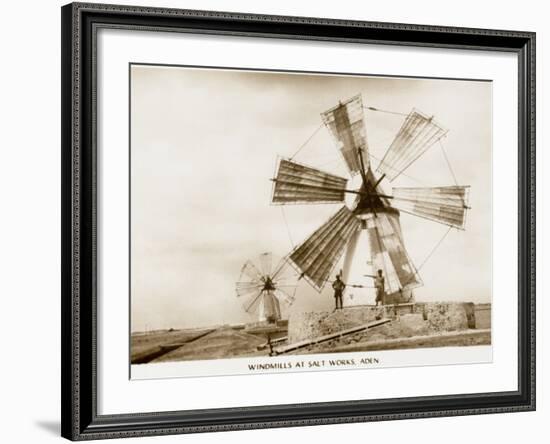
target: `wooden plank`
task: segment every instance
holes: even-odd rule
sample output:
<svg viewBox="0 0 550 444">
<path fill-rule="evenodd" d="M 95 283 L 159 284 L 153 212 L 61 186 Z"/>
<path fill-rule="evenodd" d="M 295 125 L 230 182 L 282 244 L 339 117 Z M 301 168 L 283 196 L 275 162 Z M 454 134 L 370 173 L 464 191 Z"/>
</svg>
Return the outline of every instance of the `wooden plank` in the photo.
<svg viewBox="0 0 550 444">
<path fill-rule="evenodd" d="M 334 333 L 317 337 L 318 338 L 308 339 L 274 349 L 275 355 L 282 354 L 312 345 L 314 345 L 334 339 L 353 334 L 391 322 L 391 319 L 381 319 L 359 326 L 344 330 Z"/>
<path fill-rule="evenodd" d="M 288 340 L 288 336 L 285 336 L 280 338 L 274 339 L 271 340 L 271 343 L 272 346 L 278 343 L 287 341 Z M 268 348 L 270 344 L 269 342 L 267 342 L 257 347 L 258 350 L 262 350 Z"/>
</svg>

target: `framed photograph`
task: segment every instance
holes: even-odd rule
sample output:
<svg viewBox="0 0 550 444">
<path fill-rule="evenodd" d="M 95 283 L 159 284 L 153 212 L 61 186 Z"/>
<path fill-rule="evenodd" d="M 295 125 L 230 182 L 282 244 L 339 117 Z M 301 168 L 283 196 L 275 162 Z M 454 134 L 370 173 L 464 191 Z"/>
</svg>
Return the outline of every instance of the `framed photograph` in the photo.
<svg viewBox="0 0 550 444">
<path fill-rule="evenodd" d="M 62 7 L 62 436 L 77 440 L 534 410 L 535 398 L 535 33 L 123 6 L 73 3 Z"/>
</svg>

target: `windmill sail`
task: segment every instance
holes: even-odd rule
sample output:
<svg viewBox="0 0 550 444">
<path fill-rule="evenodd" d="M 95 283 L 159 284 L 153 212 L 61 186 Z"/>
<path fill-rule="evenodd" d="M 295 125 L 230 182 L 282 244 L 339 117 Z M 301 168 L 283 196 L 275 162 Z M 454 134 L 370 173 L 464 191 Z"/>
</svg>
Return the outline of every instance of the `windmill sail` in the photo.
<svg viewBox="0 0 550 444">
<path fill-rule="evenodd" d="M 258 294 L 264 284 L 262 280 L 262 274 L 259 269 L 255 266 L 253 262 L 249 260 L 245 263 L 241 269 L 241 275 L 240 279 L 236 284 L 236 288 L 237 296 L 248 296 Z"/>
<path fill-rule="evenodd" d="M 465 222 L 466 210 L 468 206 L 468 193 L 469 187 L 461 186 L 448 186 L 444 187 L 422 188 L 393 188 L 393 198 L 392 205 L 399 210 L 460 229 L 464 228 Z"/>
<path fill-rule="evenodd" d="M 357 95 L 333 108 L 321 114 L 324 123 L 329 129 L 336 142 L 339 147 L 349 171 L 353 175 L 360 173 L 362 169 L 360 155 L 362 155 L 366 169 L 369 165 L 369 159 L 363 111 L 363 105 L 361 95 Z"/>
<path fill-rule="evenodd" d="M 422 282 L 404 246 L 398 211 L 394 212 L 382 212 L 368 218 L 367 223 L 372 262 L 375 270 L 381 269 L 385 277 L 385 292 L 389 294 L 402 290 L 411 289 L 422 285 Z"/>
<path fill-rule="evenodd" d="M 280 301 L 281 301 L 288 305 L 292 305 L 295 299 L 294 295 L 282 290 L 281 288 L 277 288 L 274 292 L 275 297 Z"/>
<path fill-rule="evenodd" d="M 274 180 L 275 184 L 273 189 L 272 202 L 276 204 L 317 203 L 330 203 L 343 202 L 347 183 L 347 179 L 287 160 L 282 159 L 279 164 L 276 177 Z"/>
<path fill-rule="evenodd" d="M 388 179 L 392 181 L 397 177 L 434 144 L 448 132 L 431 118 L 417 110 L 413 109 L 406 118 L 404 122 L 384 156 L 377 169 L 377 172 L 385 174 Z"/>
<path fill-rule="evenodd" d="M 242 303 L 243 308 L 246 312 L 250 313 L 257 312 L 262 302 L 262 298 L 264 294 L 263 290 L 259 289 L 245 298 L 243 304 Z"/>
<path fill-rule="evenodd" d="M 354 233 L 360 228 L 361 223 L 353 213 L 345 206 L 344 206 L 289 255 L 289 261 L 297 267 L 312 286 L 320 292 L 323 288 L 333 269 Z"/>
<path fill-rule="evenodd" d="M 298 284 L 297 280 L 298 276 L 295 269 L 290 265 L 286 257 L 280 260 L 272 275 L 273 282 L 276 289 L 276 293 L 280 291 L 280 299 L 291 303 L 294 299 L 294 294 Z"/>
</svg>

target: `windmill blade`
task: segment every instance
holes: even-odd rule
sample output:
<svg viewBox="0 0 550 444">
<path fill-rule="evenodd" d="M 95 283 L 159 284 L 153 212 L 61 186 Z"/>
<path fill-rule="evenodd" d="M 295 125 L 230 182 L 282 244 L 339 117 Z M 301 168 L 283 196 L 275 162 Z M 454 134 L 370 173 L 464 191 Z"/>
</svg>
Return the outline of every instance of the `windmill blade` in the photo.
<svg viewBox="0 0 550 444">
<path fill-rule="evenodd" d="M 351 176 L 362 172 L 361 162 L 365 164 L 365 169 L 368 169 L 370 163 L 364 122 L 363 105 L 361 95 L 357 95 L 321 114 L 324 123 L 329 129 L 340 150 Z"/>
<path fill-rule="evenodd" d="M 464 230 L 466 212 L 468 205 L 468 195 L 469 187 L 465 186 L 447 186 L 445 187 L 421 188 L 393 188 L 393 197 L 392 206 L 404 212 L 408 213 L 440 223 Z"/>
<path fill-rule="evenodd" d="M 262 274 L 254 264 L 252 261 L 249 260 L 242 266 L 239 280 L 240 282 L 249 281 L 258 281 L 262 278 Z"/>
<path fill-rule="evenodd" d="M 344 191 L 347 184 L 347 179 L 307 166 L 299 164 L 289 160 L 281 159 L 278 168 L 276 177 L 274 180 L 275 184 L 273 189 L 272 202 L 276 204 L 317 203 L 330 203 L 343 202 L 345 197 Z"/>
<path fill-rule="evenodd" d="M 295 292 L 298 285 L 298 280 L 299 276 L 294 267 L 289 263 L 288 258 L 283 258 L 280 263 L 277 267 L 272 277 L 274 285 L 276 289 L 280 289 L 288 293 L 289 291 L 293 296 Z"/>
<path fill-rule="evenodd" d="M 244 310 L 248 313 L 253 313 L 257 311 L 259 306 L 261 302 L 262 297 L 265 292 L 266 291 L 260 290 L 252 294 L 244 301 L 243 306 Z"/>
<path fill-rule="evenodd" d="M 262 288 L 266 284 L 262 281 L 241 281 L 243 282 L 238 282 L 236 283 L 236 287 L 237 291 L 241 290 L 243 291 L 247 291 L 253 289 Z"/>
<path fill-rule="evenodd" d="M 262 273 L 264 276 L 268 276 L 271 274 L 272 268 L 272 254 L 269 252 L 265 252 L 267 253 L 262 253 L 259 258 L 260 265 L 260 269 Z"/>
<path fill-rule="evenodd" d="M 433 117 L 429 117 L 417 110 L 413 109 L 408 115 L 384 156 L 377 169 L 377 172 L 385 174 L 388 179 L 392 181 L 397 177 L 441 138 L 446 135 L 447 131 L 434 121 Z"/>
<path fill-rule="evenodd" d="M 281 302 L 282 302 L 287 306 L 288 306 L 292 305 L 295 299 L 294 294 L 290 294 L 283 290 L 279 288 L 277 288 L 274 292 L 275 297 Z"/>
<path fill-rule="evenodd" d="M 236 289 L 237 297 L 245 297 L 249 296 L 254 293 L 255 295 L 259 291 L 264 287 L 264 283 L 260 282 L 256 283 L 250 282 L 238 282 L 236 285 Z"/>
<path fill-rule="evenodd" d="M 235 289 L 238 297 L 242 297 L 246 298 L 252 294 L 256 294 L 262 289 L 264 285 L 264 281 L 262 279 L 262 275 L 258 269 L 253 262 L 249 260 L 245 263 L 241 269 L 239 280 L 236 283 Z"/>
<path fill-rule="evenodd" d="M 401 290 L 414 288 L 423 285 L 419 275 L 410 258 L 404 246 L 398 212 L 389 212 L 379 212 L 376 217 L 372 216 L 367 220 L 367 227 L 371 252 L 371 258 L 375 269 L 382 269 L 385 277 L 385 292 L 392 293 Z"/>
<path fill-rule="evenodd" d="M 360 227 L 360 222 L 352 212 L 345 206 L 344 206 L 290 254 L 289 260 L 301 273 L 306 279 L 317 291 L 321 292 L 332 270 L 338 261 L 345 248 L 353 235 Z"/>
<path fill-rule="evenodd" d="M 289 263 L 287 257 L 282 257 L 279 262 L 275 268 L 273 273 L 271 277 L 273 281 L 276 285 L 286 285 L 297 284 L 298 275 L 296 271 Z"/>
</svg>

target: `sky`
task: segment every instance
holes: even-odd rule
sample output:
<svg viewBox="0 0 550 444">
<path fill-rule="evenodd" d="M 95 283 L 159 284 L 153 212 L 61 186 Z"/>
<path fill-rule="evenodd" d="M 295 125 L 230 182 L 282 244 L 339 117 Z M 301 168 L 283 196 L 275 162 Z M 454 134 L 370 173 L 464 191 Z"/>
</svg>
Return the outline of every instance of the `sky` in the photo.
<svg viewBox="0 0 550 444">
<path fill-rule="evenodd" d="M 254 317 L 244 311 L 234 289 L 243 264 L 267 251 L 283 258 L 340 208 L 341 204 L 275 206 L 270 204 L 273 178 L 279 156 L 290 157 L 299 150 L 295 160 L 345 177 L 349 177 L 327 128 L 321 126 L 321 113 L 348 98 L 361 93 L 364 104 L 393 113 L 365 111 L 365 123 L 373 170 L 402 124 L 405 114 L 415 108 L 433 117 L 449 131 L 442 144 L 459 185 L 470 185 L 470 206 L 464 231 L 452 229 L 428 260 L 424 261 L 448 230 L 446 226 L 404 213 L 400 214 L 406 248 L 425 285 L 415 290 L 416 301 L 492 301 L 492 179 L 492 83 L 485 81 L 329 75 L 135 65 L 131 67 L 131 298 L 132 332 L 164 328 L 182 328 L 255 321 Z M 454 186 L 454 178 L 437 143 L 392 183 L 384 180 L 381 186 L 389 193 L 392 186 Z M 284 314 L 294 311 L 332 310 L 335 300 L 327 287 L 320 295 L 302 279 L 297 289 L 295 302 Z"/>
</svg>

